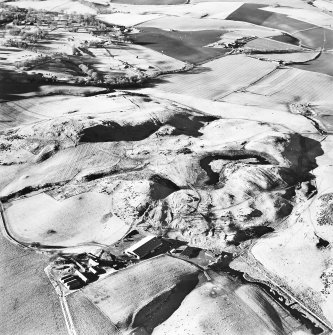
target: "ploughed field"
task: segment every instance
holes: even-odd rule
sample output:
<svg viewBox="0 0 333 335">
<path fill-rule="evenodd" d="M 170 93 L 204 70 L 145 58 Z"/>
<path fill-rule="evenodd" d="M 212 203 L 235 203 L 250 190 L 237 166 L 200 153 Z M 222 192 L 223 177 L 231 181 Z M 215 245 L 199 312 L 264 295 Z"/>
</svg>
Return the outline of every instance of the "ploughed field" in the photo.
<svg viewBox="0 0 333 335">
<path fill-rule="evenodd" d="M 333 30 L 321 27 L 321 19 L 314 21 L 319 25 L 307 22 L 307 19 L 299 20 L 284 14 L 271 12 L 267 10 L 262 10 L 267 6 L 248 3 L 246 3 L 227 17 L 228 20 L 243 21 L 266 27 L 278 29 L 289 33 L 293 37 L 301 41 L 302 45 L 309 48 L 319 48 L 323 47 L 326 51 L 332 49 L 333 45 Z"/>
<path fill-rule="evenodd" d="M 222 49 L 216 49 L 205 47 L 205 46 L 218 40 L 222 33 L 222 31 L 214 30 L 190 31 L 168 31 L 156 28 L 142 27 L 139 33 L 131 35 L 131 38 L 134 43 L 145 46 L 174 58 L 184 61 L 196 64 L 205 62 L 211 59 L 223 56 L 228 50 Z"/>
<path fill-rule="evenodd" d="M 159 85 L 159 89 L 168 92 L 184 94 L 207 99 L 216 100 L 236 91 L 244 89 L 257 82 L 262 78 L 267 76 L 277 68 L 277 64 L 263 61 L 242 55 L 230 55 L 207 62 L 202 67 L 194 69 L 186 74 L 168 75 L 161 77 Z"/>
</svg>

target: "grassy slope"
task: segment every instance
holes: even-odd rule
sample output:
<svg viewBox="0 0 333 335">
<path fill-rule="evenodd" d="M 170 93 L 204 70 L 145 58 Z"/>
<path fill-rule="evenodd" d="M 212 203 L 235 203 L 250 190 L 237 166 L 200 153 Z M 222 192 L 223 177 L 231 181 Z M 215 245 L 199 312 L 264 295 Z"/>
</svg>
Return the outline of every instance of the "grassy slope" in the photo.
<svg viewBox="0 0 333 335">
<path fill-rule="evenodd" d="M 85 294 L 120 328 L 125 329 L 132 325 L 135 327 L 143 327 L 148 329 L 165 320 L 174 311 L 169 309 L 167 303 L 173 306 L 177 303 L 179 304 L 188 292 L 196 286 L 198 273 L 197 268 L 185 262 L 167 256 L 163 256 L 148 260 L 128 268 L 110 276 L 103 280 L 90 285 L 84 290 Z M 178 285 L 183 285 L 182 291 L 174 288 Z"/>
</svg>

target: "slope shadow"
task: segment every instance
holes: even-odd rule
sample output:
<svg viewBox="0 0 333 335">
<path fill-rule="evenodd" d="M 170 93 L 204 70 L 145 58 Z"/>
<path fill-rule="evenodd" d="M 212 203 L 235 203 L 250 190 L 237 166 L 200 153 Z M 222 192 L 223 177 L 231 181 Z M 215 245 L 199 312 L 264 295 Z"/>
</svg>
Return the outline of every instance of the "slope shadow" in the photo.
<svg viewBox="0 0 333 335">
<path fill-rule="evenodd" d="M 0 71 L 0 99 L 9 100 L 9 101 L 16 100 L 15 94 L 19 94 L 33 92 L 38 92 L 39 88 L 42 84 L 36 80 L 34 76 L 30 76 L 26 74 L 22 73 L 17 73 L 17 72 L 1 68 Z"/>
<path fill-rule="evenodd" d="M 144 140 L 158 130 L 163 124 L 152 120 L 148 120 L 142 124 L 132 125 L 127 124 L 125 125 L 121 125 L 113 121 L 87 128 L 82 131 L 80 135 L 80 142 L 100 142 L 137 141 Z M 199 130 L 204 126 L 206 122 L 210 122 L 218 118 L 207 116 L 193 116 L 189 114 L 177 114 L 170 117 L 170 119 L 164 124 L 176 127 L 172 135 L 184 135 L 198 137 L 202 135 L 202 134 Z"/>
<path fill-rule="evenodd" d="M 271 157 L 262 153 L 248 150 L 226 150 L 218 153 L 209 155 L 204 157 L 200 159 L 200 166 L 206 173 L 207 177 L 204 183 L 208 185 L 215 185 L 219 182 L 220 174 L 219 172 L 214 172 L 211 167 L 210 163 L 216 160 L 221 160 L 219 159 L 225 160 L 240 161 L 246 159 L 254 159 L 253 164 L 263 165 L 272 164 L 277 164 L 277 162 Z"/>
<path fill-rule="evenodd" d="M 169 318 L 180 305 L 185 298 L 197 285 L 199 281 L 197 274 L 193 274 L 182 278 L 181 282 L 176 285 L 170 290 L 163 293 L 150 302 L 134 315 L 133 314 L 132 328 L 142 328 L 149 334 L 151 334 L 154 328 Z"/>
<path fill-rule="evenodd" d="M 170 180 L 162 177 L 158 175 L 153 175 L 148 179 L 154 183 L 151 188 L 151 192 L 150 195 L 153 200 L 160 200 L 165 198 L 172 193 L 181 189 L 174 183 Z"/>
<path fill-rule="evenodd" d="M 294 173 L 296 180 L 301 181 L 308 179 L 312 179 L 311 171 L 318 167 L 316 160 L 316 158 L 324 154 L 324 152 L 319 141 L 303 136 L 299 134 L 290 134 L 290 140 L 283 153 L 284 157 L 291 162 L 290 170 Z"/>
</svg>

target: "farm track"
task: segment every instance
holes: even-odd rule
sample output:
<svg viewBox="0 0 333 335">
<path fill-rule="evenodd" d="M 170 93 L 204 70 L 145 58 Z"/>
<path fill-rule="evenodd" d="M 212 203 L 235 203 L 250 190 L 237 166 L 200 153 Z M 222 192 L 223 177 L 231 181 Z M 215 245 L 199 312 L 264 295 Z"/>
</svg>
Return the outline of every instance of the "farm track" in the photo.
<svg viewBox="0 0 333 335">
<path fill-rule="evenodd" d="M 65 296 L 64 296 L 59 297 L 59 298 L 61 306 L 65 321 L 68 332 L 69 335 L 78 335 L 74 326 L 73 322 L 66 298 Z"/>
</svg>

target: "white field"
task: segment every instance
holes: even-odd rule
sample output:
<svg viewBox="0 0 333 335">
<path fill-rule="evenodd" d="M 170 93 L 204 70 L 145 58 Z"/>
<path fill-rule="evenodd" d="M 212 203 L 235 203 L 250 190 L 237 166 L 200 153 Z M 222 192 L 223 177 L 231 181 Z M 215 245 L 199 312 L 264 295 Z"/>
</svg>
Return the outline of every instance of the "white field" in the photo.
<svg viewBox="0 0 333 335">
<path fill-rule="evenodd" d="M 241 2 L 211 2 L 207 2 L 203 4 L 201 3 L 193 5 L 193 10 L 194 12 L 206 16 L 204 17 L 219 19 L 225 19 L 236 10 L 244 4 Z"/>
<path fill-rule="evenodd" d="M 1 103 L 1 115 L 5 120 L 12 119 L 15 121 L 17 117 L 19 117 L 20 125 L 29 124 L 41 120 L 50 118 L 51 115 L 48 111 L 48 107 L 53 106 L 55 112 L 57 104 L 62 104 L 66 105 L 66 102 L 73 97 L 59 95 L 57 96 L 35 97 L 9 102 L 5 102 Z M 62 111 L 58 110 L 54 117 L 58 115 L 62 115 L 64 113 Z"/>
<path fill-rule="evenodd" d="M 263 51 L 270 51 L 272 52 L 281 50 L 292 51 L 300 51 L 305 50 L 300 47 L 293 45 L 281 42 L 266 38 L 259 38 L 252 40 L 244 45 L 244 49 L 251 49 Z"/>
<path fill-rule="evenodd" d="M 11 102 L 0 102 L 0 128 L 6 129 L 7 128 L 31 123 L 36 122 L 40 119 L 43 119 L 43 116 L 37 115 L 32 112 L 23 109 L 18 102 L 15 101 Z"/>
<path fill-rule="evenodd" d="M 111 244 L 122 238 L 128 230 L 128 226 L 116 216 L 112 215 L 111 200 L 110 196 L 103 194 L 93 192 L 89 192 L 69 198 L 60 202 L 43 193 L 12 202 L 10 206 L 5 212 L 8 227 L 12 235 L 20 241 L 29 243 L 38 242 L 46 246 L 74 246 L 84 243 Z"/>
<path fill-rule="evenodd" d="M 318 8 L 323 10 L 327 10 L 328 11 L 333 12 L 333 3 L 331 1 L 327 0 L 315 0 L 313 4 Z"/>
<path fill-rule="evenodd" d="M 150 69 L 150 67 L 156 68 L 158 71 L 162 72 L 175 71 L 183 69 L 187 65 L 183 62 L 156 51 L 139 45 L 131 44 L 124 47 L 121 46 L 113 47 L 112 46 L 108 48 L 114 58 L 119 60 L 130 64 L 141 70 L 145 70 Z"/>
<path fill-rule="evenodd" d="M 289 112 L 288 104 L 282 104 L 276 101 L 269 96 L 260 95 L 252 93 L 245 91 L 247 92 L 236 92 L 229 95 L 221 99 L 220 101 L 232 104 L 238 105 L 240 104 L 249 108 L 256 107 L 264 109 L 276 110 L 277 111 Z"/>
<path fill-rule="evenodd" d="M 7 65 L 12 64 L 13 66 L 15 62 L 24 60 L 36 57 L 36 53 L 28 50 L 17 49 L 17 51 L 13 53 L 13 48 L 5 47 L 2 46 L 1 49 L 0 53 L 2 60 L 1 58 L 1 62 L 4 66 L 6 62 Z"/>
<path fill-rule="evenodd" d="M 161 17 L 161 15 L 155 14 L 142 14 L 122 13 L 114 13 L 110 14 L 103 14 L 96 16 L 99 20 L 108 24 L 129 27 L 137 25 L 144 22 L 159 18 Z"/>
<path fill-rule="evenodd" d="M 93 166 L 101 168 L 106 168 L 118 160 L 112 155 L 112 151 L 103 150 L 102 147 L 95 144 L 85 144 L 76 147 L 63 150 L 55 154 L 50 158 L 38 164 L 22 169 L 15 180 L 14 180 L 3 189 L 1 190 L 1 194 L 4 195 L 18 191 L 30 186 L 31 185 L 38 188 L 41 185 L 63 182 L 71 180 L 80 173 L 89 169 Z M 69 128 L 63 131 L 64 134 L 70 132 Z"/>
<path fill-rule="evenodd" d="M 315 8 L 303 9 L 294 8 L 287 6 L 289 7 L 265 7 L 260 9 L 272 12 L 286 15 L 294 19 L 312 24 L 317 26 L 326 28 L 333 29 L 333 21 L 332 16 L 326 14 L 314 9 Z"/>
<path fill-rule="evenodd" d="M 0 188 L 2 189 L 14 179 L 22 168 L 24 168 L 24 164 L 18 164 L 14 165 L 1 165 L 0 168 L 0 180 L 1 180 L 0 184 Z"/>
<path fill-rule="evenodd" d="M 245 22 L 222 20 L 211 18 L 205 18 L 203 19 L 184 16 L 185 17 L 170 16 L 164 17 L 144 23 L 137 27 L 153 27 L 165 30 L 171 30 L 171 29 L 183 31 L 213 30 L 229 30 L 233 31 L 242 30 L 243 32 L 247 30 L 253 30 L 257 31 L 260 30 L 266 36 L 271 36 L 280 34 L 279 30 L 263 27 L 252 24 Z M 252 36 L 252 33 L 247 34 Z"/>
<path fill-rule="evenodd" d="M 327 101 L 332 101 L 333 83 L 333 77 L 323 74 L 291 68 L 277 70 L 273 73 L 246 90 L 249 92 L 256 94 L 269 96 L 273 97 L 276 101 L 285 102 L 291 102 L 298 98 L 298 102 L 305 102 L 313 103 L 318 100 Z"/>
<path fill-rule="evenodd" d="M 22 1 L 8 2 L 7 4 L 22 8 L 30 8 L 38 10 L 42 10 L 58 12 L 63 11 L 66 13 L 72 13 L 76 12 L 78 14 L 96 14 L 96 9 L 84 5 L 76 1 L 68 0 L 52 0 L 38 1 L 28 0 L 26 1 Z"/>
<path fill-rule="evenodd" d="M 253 255 L 264 267 L 271 277 L 278 281 L 280 285 L 288 287 L 295 296 L 306 303 L 321 308 L 326 318 L 332 323 L 333 321 L 333 292 L 332 287 L 328 287 L 328 294 L 322 293 L 324 289 L 324 281 L 320 278 L 324 272 L 332 273 L 332 263 L 333 251 L 329 248 L 320 250 L 315 246 L 318 242 L 317 232 L 314 228 L 308 210 L 304 209 L 299 218 L 291 217 L 287 228 L 282 231 L 277 232 L 271 237 L 259 240 L 254 246 L 251 251 Z M 325 238 L 333 233 L 331 226 L 330 234 L 322 236 Z"/>
<path fill-rule="evenodd" d="M 129 13 L 133 15 L 157 14 L 162 15 L 172 15 L 173 12 L 175 16 L 179 14 L 183 12 L 185 6 L 183 5 L 139 5 L 123 4 L 111 2 L 110 5 L 110 9 L 117 13 Z"/>
<path fill-rule="evenodd" d="M 91 48 L 88 50 L 98 58 L 98 62 L 94 66 L 95 69 L 105 73 L 110 72 L 110 67 L 114 70 L 126 71 L 126 73 L 134 75 L 137 74 L 137 70 L 144 71 L 147 73 L 157 74 L 163 72 L 172 72 L 182 70 L 186 65 L 185 63 L 163 54 L 143 46 L 132 44 L 124 46 L 108 46 L 104 48 Z M 125 69 L 125 64 L 127 63 L 136 68 Z"/>
<path fill-rule="evenodd" d="M 227 151 L 233 144 L 236 149 L 237 143 L 248 142 L 248 144 L 244 145 L 244 148 L 251 150 L 251 146 L 255 145 L 262 140 L 263 137 L 267 139 L 270 135 L 276 136 L 277 132 L 288 134 L 288 129 L 275 125 L 274 128 L 268 124 L 262 124 L 257 121 L 234 119 L 220 119 L 212 122 L 201 130 L 202 134 L 200 141 L 193 143 L 192 149 L 197 153 L 206 153 L 210 151 L 216 152 L 225 148 Z M 267 149 L 262 146 L 258 151 L 264 149 L 264 151 L 278 161 L 281 166 L 285 165 L 285 161 L 278 149 L 279 148 L 273 148 Z M 243 185 L 237 185 L 236 189 L 238 186 L 243 187 Z M 202 149 L 202 144 L 204 144 L 204 149 Z"/>
<path fill-rule="evenodd" d="M 322 123 L 327 116 L 330 120 L 330 107 L 333 103 L 333 98 L 331 92 L 333 88 L 332 77 L 318 73 L 301 70 L 293 71 L 293 69 L 282 69 L 276 71 L 266 78 L 249 88 L 244 92 L 237 92 L 222 98 L 221 100 L 227 102 L 238 105 L 241 102 L 245 106 L 258 107 L 284 111 L 288 111 L 288 105 L 293 102 L 304 103 L 310 103 L 320 116 Z M 290 70 L 294 77 L 287 74 Z M 330 124 L 325 128 L 330 129 Z M 315 83 L 311 85 L 309 83 Z M 261 57 L 261 55 L 256 56 Z"/>
<path fill-rule="evenodd" d="M 244 119 L 280 125 L 292 131 L 305 134 L 309 134 L 318 133 L 312 122 L 300 115 L 292 114 L 285 110 L 281 110 L 269 108 L 264 108 L 256 106 L 249 106 L 238 103 L 230 103 L 218 101 L 213 101 L 195 96 L 190 96 L 182 94 L 172 93 L 168 93 L 154 88 L 152 89 L 144 89 L 135 92 L 139 92 L 151 95 L 158 98 L 163 98 L 172 100 L 190 107 L 209 115 L 213 115 L 228 119 L 240 120 Z M 262 99 L 261 95 L 256 97 L 258 100 Z"/>
<path fill-rule="evenodd" d="M 99 114 L 107 114 L 122 111 L 126 111 L 126 115 L 136 110 L 140 109 L 135 103 L 135 98 L 130 99 L 119 92 L 115 94 L 108 94 L 96 96 L 86 97 L 58 96 L 51 96 L 32 98 L 22 100 L 15 102 L 8 102 L 7 104 L 25 112 L 27 115 L 42 119 L 50 119 L 69 114 L 78 115 L 85 114 L 97 116 Z M 144 110 L 148 112 L 153 111 L 156 105 L 151 103 L 146 103 L 141 99 L 139 99 L 139 103 Z"/>
<path fill-rule="evenodd" d="M 30 97 L 27 94 L 25 99 L 9 102 L 4 102 L 0 103 L 1 112 L 0 115 L 0 128 L 6 129 L 10 127 L 26 125 L 28 128 L 22 127 L 23 132 L 33 132 L 34 127 L 33 123 L 46 122 L 51 119 L 55 119 L 62 116 L 76 116 L 81 115 L 98 117 L 99 113 L 102 117 L 109 113 L 108 117 L 112 117 L 120 111 L 125 111 L 119 115 L 125 118 L 129 116 L 133 116 L 133 112 L 141 111 L 135 115 L 136 119 L 144 118 L 147 114 L 152 113 L 158 109 L 163 108 L 156 103 L 146 102 L 142 98 L 134 97 L 129 98 L 121 93 L 109 94 L 94 96 L 83 97 L 77 96 L 74 89 L 74 95 L 61 95 L 61 89 L 65 88 L 62 86 L 58 86 L 59 90 L 59 95 L 49 96 L 36 96 Z M 40 94 L 46 93 L 50 90 L 42 86 Z M 85 92 L 88 87 L 82 87 L 82 92 Z"/>
<path fill-rule="evenodd" d="M 180 74 L 170 75 L 161 78 L 166 82 L 159 85 L 159 89 L 166 92 L 183 94 L 201 98 L 209 99 L 213 100 L 218 99 L 235 91 L 246 88 L 249 85 L 257 81 L 261 78 L 274 70 L 277 66 L 277 64 L 262 61 L 242 55 L 232 55 L 223 57 L 206 63 L 198 68 L 198 73 L 188 73 L 185 75 Z"/>
<path fill-rule="evenodd" d="M 203 4 L 199 3 L 198 4 L 170 5 L 131 5 L 111 3 L 110 7 L 117 11 L 127 13 L 131 13 L 131 15 L 144 14 L 150 13 L 153 14 L 159 14 L 171 16 L 185 17 L 202 18 L 200 17 L 209 18 L 224 19 L 240 7 L 244 3 L 240 2 L 218 2 L 210 1 Z"/>
<path fill-rule="evenodd" d="M 125 74 L 130 77 L 136 74 L 131 68 L 127 69 L 124 68 L 124 65 L 120 60 L 110 56 L 109 52 L 108 54 L 108 49 L 101 47 L 103 48 L 89 48 L 89 52 L 91 52 L 98 61 L 91 65 L 91 67 L 98 71 L 100 73 L 106 74 L 110 74 L 110 76 L 114 70 L 117 73 L 121 73 Z"/>
</svg>

